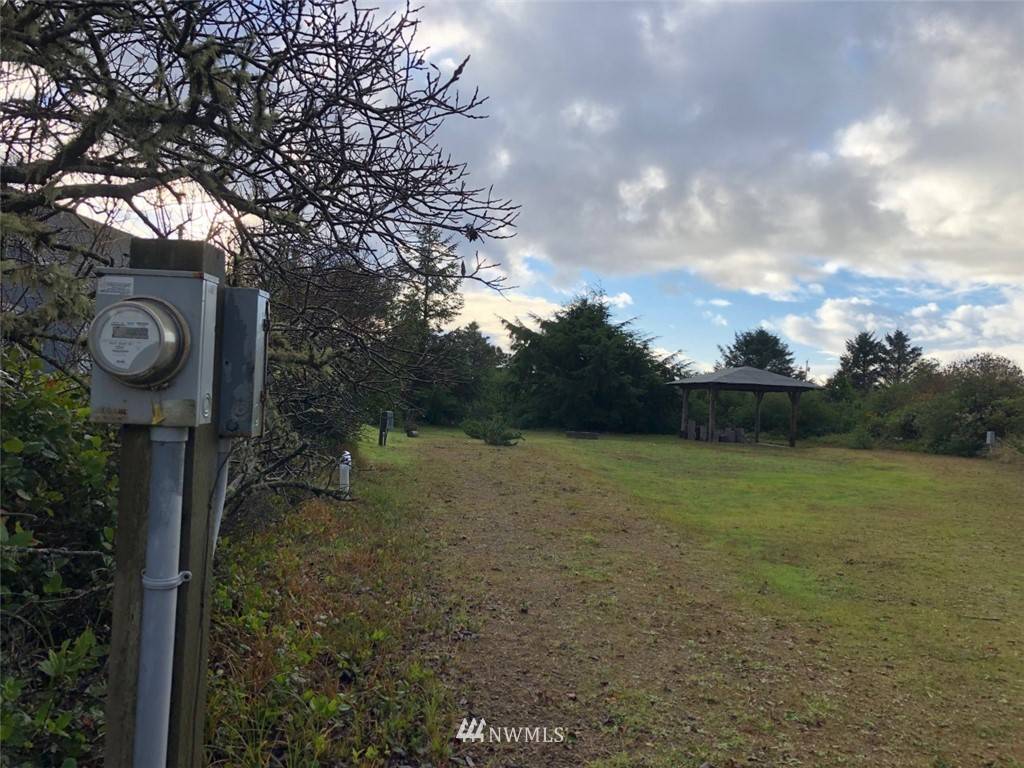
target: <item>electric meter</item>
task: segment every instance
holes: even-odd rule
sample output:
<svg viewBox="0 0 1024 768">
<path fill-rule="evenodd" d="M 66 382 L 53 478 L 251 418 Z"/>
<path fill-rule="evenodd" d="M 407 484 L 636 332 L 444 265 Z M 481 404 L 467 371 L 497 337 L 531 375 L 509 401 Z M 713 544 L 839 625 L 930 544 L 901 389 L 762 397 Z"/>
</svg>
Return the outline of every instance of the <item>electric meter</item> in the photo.
<svg viewBox="0 0 1024 768">
<path fill-rule="evenodd" d="M 159 299 L 146 297 L 135 297 L 108 306 L 98 313 L 89 331 L 88 346 L 93 359 L 99 367 L 128 386 L 141 387 L 156 387 L 168 381 L 178 372 L 187 357 L 190 339 L 187 323 L 172 305 Z"/>
<path fill-rule="evenodd" d="M 88 334 L 88 346 L 93 362 L 90 393 L 91 420 L 102 423 L 192 427 L 213 422 L 213 393 L 215 341 L 219 278 L 200 271 L 143 269 L 106 269 L 98 270 L 95 317 Z"/>
</svg>

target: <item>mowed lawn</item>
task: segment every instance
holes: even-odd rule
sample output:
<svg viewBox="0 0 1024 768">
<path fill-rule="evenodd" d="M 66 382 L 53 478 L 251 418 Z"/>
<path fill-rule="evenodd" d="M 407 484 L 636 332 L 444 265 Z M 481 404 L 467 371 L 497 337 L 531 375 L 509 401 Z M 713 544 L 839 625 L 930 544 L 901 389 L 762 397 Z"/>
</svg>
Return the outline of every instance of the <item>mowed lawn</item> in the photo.
<svg viewBox="0 0 1024 768">
<path fill-rule="evenodd" d="M 294 765 L 475 765 L 481 768 L 700 768 L 704 766 L 855 766 L 859 768 L 1019 768 L 1024 760 L 1024 476 L 1019 465 L 897 452 L 698 444 L 671 437 L 605 436 L 595 442 L 536 432 L 515 448 L 492 448 L 455 430 L 426 429 L 415 440 L 396 433 L 384 449 L 371 440 L 359 445 L 354 503 L 309 502 L 220 552 L 213 637 L 209 757 L 212 765 Z M 569 737 L 558 743 L 461 743 L 453 738 L 464 717 L 485 717 L 492 726 L 560 726 Z"/>
<path fill-rule="evenodd" d="M 1021 704 L 1024 700 L 1024 471 L 1020 465 L 892 451 L 858 451 L 828 447 L 712 446 L 666 437 L 605 437 L 595 441 L 573 441 L 554 434 L 529 434 L 528 444 L 568 467 L 578 466 L 640 503 L 643 509 L 672 521 L 707 548 L 708 566 L 734 600 L 763 615 L 825 625 L 832 639 L 854 657 L 898 678 L 905 689 L 937 703 L 954 692 L 958 699 L 976 697 L 979 711 L 987 703 L 1008 714 L 1004 721 L 979 723 L 979 738 L 1023 736 Z"/>
</svg>

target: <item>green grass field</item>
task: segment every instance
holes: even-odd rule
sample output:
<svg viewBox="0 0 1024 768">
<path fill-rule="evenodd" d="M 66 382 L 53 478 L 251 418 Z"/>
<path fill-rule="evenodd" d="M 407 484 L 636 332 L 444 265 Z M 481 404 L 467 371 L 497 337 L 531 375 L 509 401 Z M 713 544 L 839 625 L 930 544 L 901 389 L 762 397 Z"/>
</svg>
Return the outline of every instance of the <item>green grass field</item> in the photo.
<svg viewBox="0 0 1024 768">
<path fill-rule="evenodd" d="M 993 681 L 1009 683 L 1020 697 L 1024 670 L 1024 476 L 1021 468 L 983 461 L 898 452 L 858 451 L 835 448 L 786 448 L 699 444 L 668 437 L 619 437 L 590 441 L 568 441 L 559 435 L 530 435 L 532 446 L 598 474 L 643 505 L 644 509 L 672 520 L 713 550 L 734 595 L 761 613 L 824 622 L 851 648 L 884 646 L 889 655 L 902 661 L 906 684 L 926 688 L 940 675 L 980 688 Z"/>
<path fill-rule="evenodd" d="M 385 450 L 364 439 L 354 477 L 355 504 L 305 502 L 268 530 L 225 548 L 215 622 L 211 763 L 260 766 L 271 757 L 296 768 L 343 761 L 362 766 L 402 764 L 616 768 L 697 768 L 704 764 L 952 768 L 958 766 L 1020 767 L 1024 758 L 1024 473 L 1019 465 L 916 454 L 821 447 L 711 446 L 665 437 L 607 435 L 596 441 L 570 440 L 556 433 L 532 433 L 516 448 L 493 448 L 453 430 L 426 429 L 415 441 L 396 433 Z M 455 741 L 455 724 L 466 716 L 486 715 L 488 722 L 563 725 L 573 734 L 569 745 L 494 749 Z"/>
</svg>

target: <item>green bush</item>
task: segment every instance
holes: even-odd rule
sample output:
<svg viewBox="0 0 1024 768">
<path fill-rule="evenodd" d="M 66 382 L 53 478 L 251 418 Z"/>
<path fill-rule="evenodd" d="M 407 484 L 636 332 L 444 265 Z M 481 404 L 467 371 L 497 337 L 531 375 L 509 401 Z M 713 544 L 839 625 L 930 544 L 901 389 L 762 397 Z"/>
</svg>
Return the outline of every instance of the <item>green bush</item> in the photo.
<svg viewBox="0 0 1024 768">
<path fill-rule="evenodd" d="M 944 391 L 919 401 L 913 407 L 913 416 L 926 450 L 938 453 L 972 456 L 979 454 L 984 446 L 986 431 L 993 430 L 1001 438 L 1024 434 L 1024 373 L 1008 359 L 988 354 L 980 354 L 942 369 Z"/>
<path fill-rule="evenodd" d="M 521 432 L 514 429 L 502 419 L 496 416 L 486 420 L 468 420 L 462 423 L 462 429 L 470 438 L 482 440 L 489 445 L 502 446 L 512 446 L 524 438 Z"/>
<path fill-rule="evenodd" d="M 847 444 L 850 448 L 867 450 L 874 447 L 874 439 L 865 425 L 858 425 L 847 437 Z"/>
<path fill-rule="evenodd" d="M 916 421 L 920 427 L 921 438 L 925 449 L 933 453 L 969 456 L 975 456 L 984 444 L 984 425 L 980 414 L 963 409 L 953 392 L 927 399 L 916 408 Z"/>
<path fill-rule="evenodd" d="M 461 427 L 464 433 L 471 438 L 476 439 L 484 439 L 485 429 L 483 421 L 476 419 L 468 419 L 462 422 Z"/>
<path fill-rule="evenodd" d="M 112 567 L 112 546 L 117 484 L 111 457 L 116 446 L 111 431 L 87 423 L 88 408 L 81 388 L 63 375 L 45 372 L 38 360 L 7 349 L 0 378 L 0 406 L 4 412 L 0 432 L 0 457 L 2 521 L 0 532 L 0 592 L 4 608 L 0 622 L 3 646 L 0 724 L 4 766 L 38 765 L 43 766 L 99 765 L 102 745 L 103 713 L 103 663 L 109 631 L 109 595 Z"/>
</svg>

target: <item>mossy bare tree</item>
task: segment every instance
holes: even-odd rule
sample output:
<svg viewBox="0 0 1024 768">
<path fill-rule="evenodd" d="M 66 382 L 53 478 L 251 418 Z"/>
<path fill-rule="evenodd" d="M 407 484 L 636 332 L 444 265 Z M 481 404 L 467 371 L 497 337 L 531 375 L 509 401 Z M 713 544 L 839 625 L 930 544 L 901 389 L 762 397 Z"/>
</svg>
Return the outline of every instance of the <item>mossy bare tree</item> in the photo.
<svg viewBox="0 0 1024 768">
<path fill-rule="evenodd" d="M 110 259 L 84 242 L 70 244 L 46 221 L 55 211 L 126 217 L 160 237 L 196 233 L 197 220 L 208 222 L 209 236 L 231 253 L 231 281 L 269 288 L 274 295 L 273 373 L 277 437 L 253 448 L 260 454 L 245 467 L 276 467 L 270 476 L 241 478 L 242 487 L 300 482 L 315 453 L 303 443 L 350 431 L 366 395 L 405 375 L 403 359 L 389 348 L 387 303 L 409 282 L 423 278 L 423 267 L 414 257 L 424 227 L 469 242 L 512 235 L 516 206 L 469 182 L 466 166 L 451 157 L 437 141 L 437 131 L 448 118 L 481 118 L 482 96 L 457 91 L 467 61 L 442 74 L 416 43 L 416 12 L 381 13 L 339 0 L 273 0 L 248 4 L 225 0 L 145 0 L 129 3 L 88 0 L 15 0 L 2 5 L 2 69 L 0 73 L 0 168 L 5 248 L 27 255 L 5 265 L 5 281 L 43 288 L 47 304 L 11 302 L 3 309 L 6 338 L 40 353 L 39 338 L 79 345 L 92 269 Z M 438 253 L 437 273 L 465 268 L 453 250 Z M 493 283 L 485 263 L 476 258 L 464 278 Z"/>
</svg>

